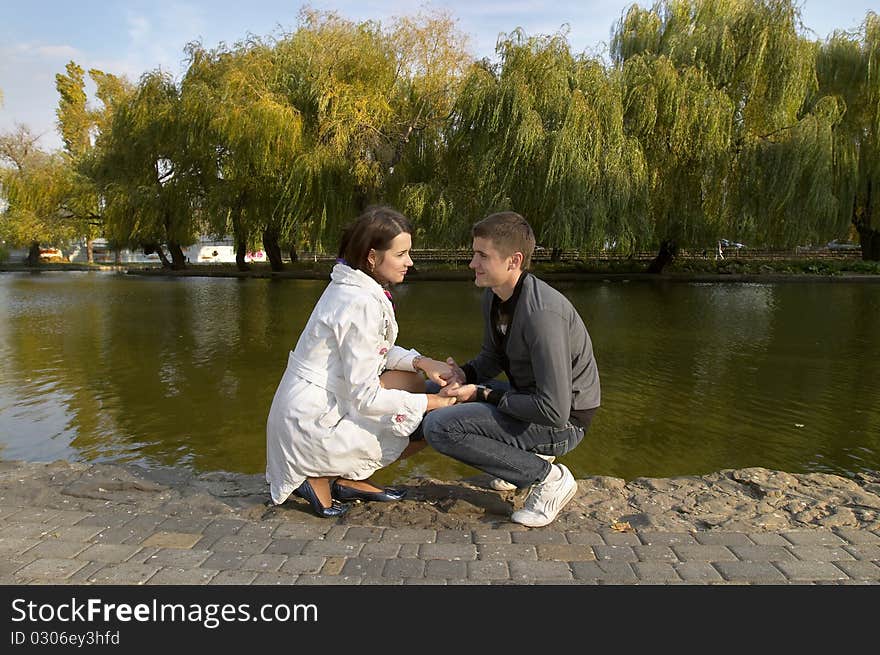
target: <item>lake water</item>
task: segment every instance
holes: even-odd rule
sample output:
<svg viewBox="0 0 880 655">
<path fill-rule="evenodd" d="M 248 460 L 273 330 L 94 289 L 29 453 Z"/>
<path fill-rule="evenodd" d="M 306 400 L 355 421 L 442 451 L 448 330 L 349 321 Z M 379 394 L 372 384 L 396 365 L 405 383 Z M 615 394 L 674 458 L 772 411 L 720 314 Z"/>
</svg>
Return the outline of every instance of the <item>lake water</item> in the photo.
<svg viewBox="0 0 880 655">
<path fill-rule="evenodd" d="M 706 474 L 720 469 L 758 466 L 795 472 L 828 472 L 851 477 L 859 471 L 880 471 L 880 284 L 804 282 L 769 284 L 595 281 L 554 283 L 578 308 L 591 334 L 601 376 L 603 403 L 584 442 L 563 460 L 576 476 L 657 477 Z M 326 283 L 318 281 L 214 278 L 161 278 L 90 272 L 4 273 L 0 278 L 0 459 L 120 462 L 187 467 L 198 472 L 218 470 L 260 474 L 265 468 L 265 419 L 289 352 Z M 451 355 L 463 363 L 479 349 L 479 291 L 469 282 L 410 282 L 394 290 L 402 344 L 438 358 Z M 477 473 L 428 449 L 377 474 L 383 484 L 416 474 L 451 479 Z"/>
</svg>

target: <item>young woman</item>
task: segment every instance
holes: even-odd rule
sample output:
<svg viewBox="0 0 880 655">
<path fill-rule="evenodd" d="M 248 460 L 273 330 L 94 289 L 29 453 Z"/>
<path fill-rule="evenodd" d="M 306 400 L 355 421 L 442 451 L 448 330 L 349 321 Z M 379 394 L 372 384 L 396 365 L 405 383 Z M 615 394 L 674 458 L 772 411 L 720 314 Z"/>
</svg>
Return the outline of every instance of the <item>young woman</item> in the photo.
<svg viewBox="0 0 880 655">
<path fill-rule="evenodd" d="M 454 404 L 455 398 L 425 393 L 425 384 L 420 372 L 443 387 L 454 374 L 449 365 L 395 345 L 398 329 L 388 287 L 403 281 L 412 261 L 410 257 L 412 227 L 405 217 L 387 206 L 368 209 L 342 235 L 338 262 L 332 270 L 331 281 L 317 303 L 290 357 L 272 404 L 267 421 L 267 477 L 273 502 L 280 505 L 293 493 L 309 501 L 316 514 L 323 517 L 340 516 L 351 506 L 340 501 L 355 499 L 389 501 L 402 499 L 404 490 L 377 487 L 368 481 L 373 472 L 423 447 L 424 441 L 409 441 L 427 411 Z"/>
</svg>

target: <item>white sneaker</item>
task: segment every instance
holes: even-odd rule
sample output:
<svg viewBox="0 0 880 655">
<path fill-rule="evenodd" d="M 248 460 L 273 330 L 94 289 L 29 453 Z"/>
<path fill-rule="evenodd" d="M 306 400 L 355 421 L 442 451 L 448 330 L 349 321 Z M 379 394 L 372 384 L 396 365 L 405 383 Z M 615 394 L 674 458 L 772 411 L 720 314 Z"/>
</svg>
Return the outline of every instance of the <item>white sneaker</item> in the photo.
<svg viewBox="0 0 880 655">
<path fill-rule="evenodd" d="M 531 527 L 542 527 L 552 522 L 564 506 L 574 497 L 578 488 L 577 483 L 568 468 L 561 464 L 552 465 L 561 471 L 561 477 L 554 481 L 546 481 L 536 484 L 525 501 L 523 509 L 513 512 L 511 516 L 512 521 Z"/>
<path fill-rule="evenodd" d="M 489 486 L 493 489 L 500 491 L 513 491 L 517 489 L 516 485 L 515 485 L 500 478 L 494 478 L 489 482 Z M 535 454 L 552 464 L 555 460 L 555 456 L 549 456 L 536 453 Z"/>
</svg>

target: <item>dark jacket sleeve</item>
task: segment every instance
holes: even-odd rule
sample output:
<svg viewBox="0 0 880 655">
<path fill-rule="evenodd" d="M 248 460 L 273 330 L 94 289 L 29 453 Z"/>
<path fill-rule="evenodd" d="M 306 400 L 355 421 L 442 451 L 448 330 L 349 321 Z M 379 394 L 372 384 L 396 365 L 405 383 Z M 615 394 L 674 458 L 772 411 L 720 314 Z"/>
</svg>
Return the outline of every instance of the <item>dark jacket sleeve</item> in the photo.
<svg viewBox="0 0 880 655">
<path fill-rule="evenodd" d="M 570 348 L 570 334 L 567 320 L 556 312 L 546 310 L 531 316 L 525 327 L 524 334 L 535 379 L 535 391 L 531 393 L 508 391 L 498 404 L 499 410 L 524 421 L 561 428 L 569 421 L 572 399 L 572 370 Z"/>
</svg>

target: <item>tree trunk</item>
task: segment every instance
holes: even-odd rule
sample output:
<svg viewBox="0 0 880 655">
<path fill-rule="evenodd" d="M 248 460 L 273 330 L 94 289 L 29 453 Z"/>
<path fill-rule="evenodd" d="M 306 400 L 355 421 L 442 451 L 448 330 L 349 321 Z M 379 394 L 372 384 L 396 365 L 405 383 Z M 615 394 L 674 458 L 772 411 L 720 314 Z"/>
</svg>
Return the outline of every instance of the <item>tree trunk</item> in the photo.
<svg viewBox="0 0 880 655">
<path fill-rule="evenodd" d="M 559 262 L 561 259 L 562 249 L 557 247 L 553 247 L 551 251 L 551 262 Z"/>
<path fill-rule="evenodd" d="M 661 244 L 659 252 L 656 258 L 652 261 L 647 270 L 648 273 L 658 274 L 662 273 L 663 269 L 672 262 L 677 254 L 677 243 L 673 240 L 664 240 Z"/>
<path fill-rule="evenodd" d="M 247 253 L 247 245 L 246 240 L 242 239 L 236 241 L 236 265 L 238 270 L 243 272 L 250 270 L 250 267 L 245 260 Z"/>
<path fill-rule="evenodd" d="M 291 263 L 294 263 L 299 261 L 299 259 L 297 251 L 295 246 L 291 246 L 289 250 L 289 255 Z"/>
<path fill-rule="evenodd" d="M 167 243 L 172 260 L 171 266 L 172 270 L 184 270 L 186 267 L 186 260 L 180 244 L 174 241 L 170 241 Z"/>
<path fill-rule="evenodd" d="M 273 272 L 278 272 L 284 270 L 281 254 L 281 249 L 278 240 L 278 234 L 276 228 L 267 227 L 263 233 L 263 241 L 264 249 L 270 262 L 270 267 Z"/>
<path fill-rule="evenodd" d="M 27 265 L 33 267 L 39 266 L 41 264 L 40 253 L 40 246 L 38 241 L 31 242 L 26 260 Z"/>
<path fill-rule="evenodd" d="M 172 268 L 171 262 L 169 261 L 162 248 L 157 242 L 143 245 L 143 251 L 145 255 L 156 253 L 159 257 L 162 264 L 162 269 L 168 269 Z"/>
<path fill-rule="evenodd" d="M 870 180 L 868 183 L 865 207 L 865 212 L 863 216 L 857 216 L 854 207 L 853 216 L 853 222 L 859 235 L 859 239 L 862 252 L 862 259 L 866 261 L 880 261 L 880 230 L 871 227 L 872 223 L 872 186 Z"/>
<path fill-rule="evenodd" d="M 94 256 L 93 241 L 91 238 L 87 238 L 86 243 L 87 257 L 87 261 L 90 265 L 94 263 Z"/>
</svg>

